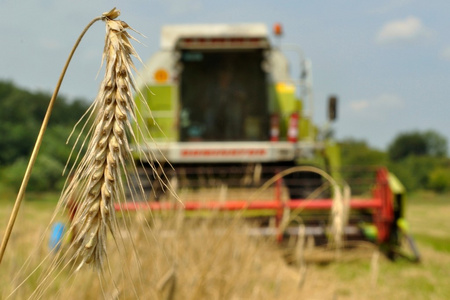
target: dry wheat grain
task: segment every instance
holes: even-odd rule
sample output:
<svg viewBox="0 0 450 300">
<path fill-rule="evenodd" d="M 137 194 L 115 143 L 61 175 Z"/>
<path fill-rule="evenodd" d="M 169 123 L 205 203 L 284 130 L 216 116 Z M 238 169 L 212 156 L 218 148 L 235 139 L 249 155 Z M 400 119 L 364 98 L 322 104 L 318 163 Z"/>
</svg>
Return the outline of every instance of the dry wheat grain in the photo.
<svg viewBox="0 0 450 300">
<path fill-rule="evenodd" d="M 131 37 L 127 31 L 130 27 L 124 22 L 116 19 L 120 13 L 115 9 L 103 15 L 106 26 L 106 34 L 103 58 L 105 62 L 105 75 L 92 109 L 96 114 L 86 153 L 74 173 L 73 178 L 62 194 L 61 203 L 77 208 L 70 228 L 75 234 L 73 244 L 75 258 L 80 260 L 79 268 L 86 263 L 92 263 L 96 268 L 101 268 L 106 254 L 106 237 L 109 230 L 114 238 L 116 226 L 114 204 L 125 197 L 121 175 L 125 168 L 126 163 L 131 157 L 129 144 L 127 138 L 127 131 L 131 130 L 130 120 L 135 119 L 132 92 L 134 88 L 133 78 L 131 73 L 134 68 L 132 56 L 138 57 L 130 41 Z"/>
</svg>

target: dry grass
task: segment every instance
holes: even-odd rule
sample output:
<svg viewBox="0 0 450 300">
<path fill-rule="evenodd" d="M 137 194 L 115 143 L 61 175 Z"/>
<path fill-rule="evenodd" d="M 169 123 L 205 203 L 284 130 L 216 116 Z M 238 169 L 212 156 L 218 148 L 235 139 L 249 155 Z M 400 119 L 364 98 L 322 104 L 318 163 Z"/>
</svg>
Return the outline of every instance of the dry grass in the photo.
<svg viewBox="0 0 450 300">
<path fill-rule="evenodd" d="M 5 266 L 11 273 L 12 280 L 1 274 L 7 284 L 1 288 L 0 297 L 4 300 L 14 288 L 20 285 L 13 295 L 13 299 L 40 298 L 73 299 L 75 294 L 77 298 L 86 299 L 232 299 L 283 299 L 298 292 L 296 285 L 297 280 L 296 271 L 285 264 L 275 242 L 259 238 L 248 238 L 245 231 L 249 224 L 237 219 L 217 220 L 208 219 L 204 221 L 185 219 L 182 213 L 176 212 L 172 215 L 154 217 L 140 213 L 128 218 L 118 229 L 118 235 L 124 240 L 116 247 L 109 247 L 107 272 L 101 273 L 94 272 L 84 267 L 74 274 L 66 265 L 70 259 L 59 255 L 60 263 L 52 270 L 53 274 L 43 286 L 40 279 L 46 275 L 47 267 L 45 263 L 32 273 L 32 277 L 26 278 L 29 273 L 49 252 L 45 243 L 40 243 L 40 237 L 46 229 L 44 225 L 37 233 L 20 231 L 20 238 L 13 241 L 13 247 L 22 246 L 25 251 L 27 245 L 40 245 L 27 265 L 24 262 L 29 253 L 16 253 L 16 259 L 10 252 L 7 260 L 16 262 Z M 114 240 L 110 237 L 107 242 L 110 246 L 114 245 Z M 143 220 L 148 220 L 152 224 L 150 230 Z M 27 266 L 17 274 L 17 270 L 22 264 Z M 31 221 L 25 226 L 31 226 Z"/>
<path fill-rule="evenodd" d="M 219 221 L 207 220 L 202 222 L 186 219 L 180 214 L 152 217 L 141 212 L 129 218 L 119 227 L 118 234 L 124 237 L 124 243 L 108 252 L 108 271 L 100 276 L 88 268 L 83 268 L 75 274 L 61 264 L 52 277 L 52 283 L 42 292 L 31 297 L 45 299 L 283 299 L 449 299 L 450 289 L 447 284 L 448 270 L 450 266 L 450 248 L 441 233 L 450 230 L 447 220 L 450 205 L 446 196 L 436 202 L 435 197 L 418 195 L 412 202 L 408 211 L 412 232 L 418 234 L 417 241 L 423 256 L 422 264 L 412 264 L 406 261 L 390 262 L 382 256 L 378 256 L 375 247 L 366 244 L 349 251 L 342 251 L 339 261 L 333 260 L 334 254 L 324 249 L 312 249 L 305 243 L 303 268 L 296 264 L 287 265 L 283 257 L 287 248 L 280 248 L 273 241 L 245 236 L 245 231 L 250 225 L 239 220 L 230 219 Z M 48 236 L 47 224 L 53 206 L 27 202 L 19 217 L 17 232 L 11 241 L 11 247 L 16 251 L 8 251 L 0 272 L 0 299 L 6 299 L 11 292 L 49 252 L 45 242 L 39 245 L 43 231 Z M 46 266 L 42 265 L 13 295 L 10 299 L 28 299 L 36 289 Z M 10 209 L 2 208 L 0 212 L 1 217 Z M 145 219 L 152 223 L 151 229 L 146 226 Z M 113 246 L 114 242 L 110 237 L 107 242 Z M 34 252 L 27 264 L 26 259 Z"/>
</svg>

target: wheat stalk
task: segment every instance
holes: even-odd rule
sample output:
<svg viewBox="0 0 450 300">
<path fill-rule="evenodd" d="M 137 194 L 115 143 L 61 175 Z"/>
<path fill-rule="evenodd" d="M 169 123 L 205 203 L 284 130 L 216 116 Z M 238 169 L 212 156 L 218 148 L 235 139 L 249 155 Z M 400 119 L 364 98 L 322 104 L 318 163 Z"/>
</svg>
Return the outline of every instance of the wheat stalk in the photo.
<svg viewBox="0 0 450 300">
<path fill-rule="evenodd" d="M 108 14 L 107 12 L 100 17 L 94 18 L 84 29 L 78 38 L 69 55 L 63 68 L 49 103 L 46 113 L 42 122 L 40 130 L 37 138 L 25 172 L 19 191 L 17 195 L 13 209 L 0 247 L 0 264 L 1 264 L 5 251 L 20 208 L 22 202 L 25 195 L 25 193 L 31 174 L 34 165 L 42 143 L 44 134 L 46 130 L 51 114 L 63 80 L 71 60 L 83 37 L 90 27 L 96 22 L 105 18 Z"/>
<path fill-rule="evenodd" d="M 96 268 L 101 268 L 106 254 L 106 239 L 108 230 L 115 238 L 115 217 L 114 204 L 125 197 L 121 175 L 125 168 L 126 163 L 131 157 L 130 149 L 126 133 L 131 130 L 130 120 L 135 119 L 132 91 L 135 87 L 131 71 L 135 69 L 131 57 L 138 57 L 130 41 L 131 37 L 126 30 L 131 28 L 124 22 L 116 19 L 120 14 L 119 10 L 114 9 L 103 15 L 106 26 L 106 34 L 103 58 L 105 62 L 105 75 L 92 109 L 96 114 L 87 151 L 74 173 L 73 178 L 62 193 L 61 202 L 66 206 L 70 205 L 77 208 L 70 228 L 75 234 L 73 242 L 74 258 L 81 260 L 78 268 L 87 263 L 92 263 Z"/>
</svg>

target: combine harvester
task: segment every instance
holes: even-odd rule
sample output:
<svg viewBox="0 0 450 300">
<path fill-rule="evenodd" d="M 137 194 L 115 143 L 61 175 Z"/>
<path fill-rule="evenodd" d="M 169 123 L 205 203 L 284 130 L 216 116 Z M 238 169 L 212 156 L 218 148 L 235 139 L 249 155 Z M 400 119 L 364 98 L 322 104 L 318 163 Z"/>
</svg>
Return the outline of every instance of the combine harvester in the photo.
<svg viewBox="0 0 450 300">
<path fill-rule="evenodd" d="M 340 173 L 339 148 L 328 136 L 327 129 L 336 118 L 337 97 L 331 96 L 328 100 L 328 124 L 320 131 L 313 123 L 313 98 L 310 62 L 304 58 L 300 48 L 293 46 L 285 47 L 271 44 L 266 26 L 262 24 L 243 25 L 202 25 L 166 26 L 162 27 L 161 50 L 153 55 L 139 76 L 139 93 L 136 102 L 141 117 L 135 126 L 146 128 L 148 135 L 134 144 L 135 159 L 149 197 L 140 202 L 130 202 L 117 206 L 116 210 L 131 210 L 150 209 L 155 212 L 183 208 L 186 212 L 237 211 L 262 222 L 258 234 L 275 235 L 280 241 L 284 237 L 298 234 L 299 223 L 304 225 L 306 235 L 314 236 L 318 243 L 328 240 L 335 233 L 343 235 L 343 240 L 360 239 L 374 241 L 391 259 L 402 253 L 401 242 L 405 236 L 413 252 L 412 259 L 419 260 L 419 255 L 407 231 L 404 216 L 405 191 L 400 182 L 383 167 L 376 172 L 372 198 L 351 200 L 348 189 L 338 187 L 343 185 Z M 163 167 L 167 179 L 177 186 L 182 203 L 165 199 L 162 185 L 156 180 L 148 182 L 152 170 L 143 157 L 151 157 L 161 163 L 166 162 Z M 299 57 L 301 74 L 299 81 L 292 79 L 286 50 Z M 208 187 L 216 192 L 212 196 L 196 193 Z M 274 28 L 278 42 L 283 30 L 278 24 Z M 268 189 L 258 189 L 268 180 L 274 184 Z M 143 101 L 151 108 L 152 116 L 145 112 Z M 183 191 L 190 191 L 191 196 L 183 195 Z"/>
</svg>

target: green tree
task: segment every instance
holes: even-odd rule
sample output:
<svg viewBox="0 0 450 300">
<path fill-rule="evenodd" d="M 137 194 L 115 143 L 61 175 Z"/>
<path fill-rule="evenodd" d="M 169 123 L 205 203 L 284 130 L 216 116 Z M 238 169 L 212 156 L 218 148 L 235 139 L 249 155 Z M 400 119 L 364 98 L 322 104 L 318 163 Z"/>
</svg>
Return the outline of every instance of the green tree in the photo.
<svg viewBox="0 0 450 300">
<path fill-rule="evenodd" d="M 17 189 L 21 183 L 26 167 L 43 119 L 46 112 L 51 95 L 43 92 L 30 92 L 17 87 L 12 82 L 0 82 L 0 130 L 3 134 L 0 134 L 0 180 L 11 188 Z M 66 141 L 74 125 L 87 109 L 87 103 L 82 100 L 78 99 L 69 103 L 64 97 L 57 97 L 40 151 L 29 182 L 29 189 L 43 191 L 57 188 L 64 179 L 61 174 L 71 151 L 72 145 L 66 145 Z M 75 132 L 73 142 L 79 133 Z M 76 157 L 72 157 L 72 163 Z"/>
<path fill-rule="evenodd" d="M 51 95 L 46 93 L 38 92 L 30 92 L 17 87 L 11 82 L 0 82 L 0 133 L 0 166 L 12 165 L 19 158 L 28 158 L 31 152 L 47 108 Z M 71 128 L 83 114 L 87 108 L 87 104 L 81 100 L 76 100 L 70 103 L 63 97 L 59 97 L 56 101 L 48 127 L 50 129 L 55 126 L 61 126 Z M 61 143 L 66 143 L 64 139 Z"/>
<path fill-rule="evenodd" d="M 444 192 L 450 190 L 450 168 L 448 167 L 437 167 L 429 174 L 428 187 L 429 188 L 437 192 Z"/>
<path fill-rule="evenodd" d="M 375 179 L 375 172 L 378 167 L 386 165 L 388 161 L 386 153 L 382 151 L 372 148 L 364 140 L 346 139 L 341 141 L 340 142 L 342 167 L 342 174 L 344 178 L 350 185 L 354 194 L 359 194 L 368 192 L 373 184 Z"/>
<path fill-rule="evenodd" d="M 388 164 L 389 170 L 395 174 L 399 179 L 403 183 L 407 190 L 412 190 L 423 189 L 428 188 L 429 184 L 429 177 L 432 172 L 437 168 L 438 168 L 445 162 L 445 158 L 434 157 L 426 155 L 420 156 L 416 156 L 412 155 L 405 158 L 400 161 L 392 161 Z"/>
<path fill-rule="evenodd" d="M 437 191 L 442 191 L 446 189 L 447 182 L 446 181 L 449 177 L 445 175 L 445 170 L 450 170 L 443 167 L 448 165 L 449 161 L 447 157 L 447 141 L 445 137 L 433 130 L 423 131 L 424 132 L 417 131 L 405 132 L 398 135 L 389 146 L 388 151 L 390 160 L 389 167 L 399 178 L 408 190 L 431 188 Z"/>
<path fill-rule="evenodd" d="M 429 131 L 422 132 L 416 131 L 400 133 L 388 147 L 389 158 L 393 161 L 399 161 L 411 155 L 418 156 L 423 156 L 444 157 L 447 152 L 447 142 L 445 137 L 433 130 L 427 130 Z"/>
<path fill-rule="evenodd" d="M 445 137 L 435 131 L 431 130 L 430 130 L 423 133 L 425 141 L 426 141 L 427 145 L 427 154 L 431 156 L 438 157 L 445 157 L 447 154 L 447 141 Z"/>
</svg>

